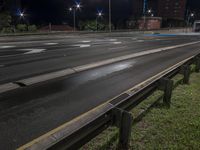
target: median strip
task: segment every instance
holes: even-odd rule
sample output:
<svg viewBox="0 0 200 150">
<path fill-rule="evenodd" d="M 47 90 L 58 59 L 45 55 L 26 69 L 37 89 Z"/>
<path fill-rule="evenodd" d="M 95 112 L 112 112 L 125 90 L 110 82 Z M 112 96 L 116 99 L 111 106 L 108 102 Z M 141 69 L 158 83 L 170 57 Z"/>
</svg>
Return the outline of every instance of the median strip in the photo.
<svg viewBox="0 0 200 150">
<path fill-rule="evenodd" d="M 121 61 L 122 61 L 134 58 L 151 54 L 169 50 L 182 47 L 196 44 L 200 43 L 200 41 L 195 41 L 197 42 L 192 42 L 184 44 L 177 45 L 168 47 L 161 48 L 145 51 L 140 52 L 122 56 L 105 60 L 97 62 L 79 66 L 58 71 L 41 75 L 25 79 L 19 80 L 20 81 L 15 81 L 15 83 L 23 83 L 23 84 L 28 86 L 42 82 L 58 78 L 73 74 L 79 72 L 84 71 L 98 67 L 100 67 L 106 65 L 107 65 Z M 17 89 L 16 85 L 12 83 L 7 83 L 7 84 L 1 85 L 0 86 L 0 93 L 2 93 L 15 89 Z M 4 86 L 8 84 L 10 87 L 6 86 Z"/>
<path fill-rule="evenodd" d="M 5 83 L 7 84 L 0 85 L 0 93 L 3 93 L 9 91 L 14 90 L 20 87 L 20 86 L 14 83 Z"/>
</svg>

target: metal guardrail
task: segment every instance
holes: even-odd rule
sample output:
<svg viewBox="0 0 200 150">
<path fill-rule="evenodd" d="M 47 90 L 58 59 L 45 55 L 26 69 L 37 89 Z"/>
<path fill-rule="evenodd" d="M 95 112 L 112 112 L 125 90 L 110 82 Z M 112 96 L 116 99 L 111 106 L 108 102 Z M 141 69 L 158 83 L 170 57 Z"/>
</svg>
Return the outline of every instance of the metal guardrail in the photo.
<svg viewBox="0 0 200 150">
<path fill-rule="evenodd" d="M 119 149 L 128 149 L 130 136 L 131 136 L 131 128 L 133 121 L 133 117 L 128 111 L 132 109 L 143 101 L 155 91 L 158 90 L 164 91 L 163 102 L 166 106 L 170 107 L 173 84 L 172 78 L 179 73 L 183 75 L 183 83 L 186 84 L 189 82 L 190 72 L 190 65 L 195 63 L 195 71 L 199 73 L 200 67 L 200 53 L 187 59 L 171 67 L 151 78 L 133 88 L 110 101 L 88 112 L 55 130 L 50 133 L 39 138 L 28 144 L 23 146 L 18 149 L 36 149 L 38 150 L 43 149 L 58 150 L 56 149 L 62 150 L 71 149 L 69 150 L 77 149 L 81 147 L 110 126 L 115 126 L 119 128 Z"/>
<path fill-rule="evenodd" d="M 104 30 L 106 31 L 74 31 L 76 32 L 72 31 L 48 31 L 44 32 L 46 31 L 30 32 L 19 33 L 15 33 L 1 34 L 0 32 L 0 37 L 11 36 L 26 36 L 43 35 L 47 35 L 64 34 L 89 34 L 104 33 L 108 33 L 110 34 L 109 30 Z M 124 29 L 116 30 L 112 30 L 112 33 L 116 33 L 129 32 L 141 33 L 146 32 L 160 32 L 167 31 L 165 32 L 169 31 L 172 32 L 178 30 L 182 31 L 183 33 L 186 29 L 187 30 L 189 29 L 185 27 L 178 27 L 176 28 L 162 28 L 158 29 L 146 30 L 140 29 L 142 30 L 136 29 Z"/>
</svg>

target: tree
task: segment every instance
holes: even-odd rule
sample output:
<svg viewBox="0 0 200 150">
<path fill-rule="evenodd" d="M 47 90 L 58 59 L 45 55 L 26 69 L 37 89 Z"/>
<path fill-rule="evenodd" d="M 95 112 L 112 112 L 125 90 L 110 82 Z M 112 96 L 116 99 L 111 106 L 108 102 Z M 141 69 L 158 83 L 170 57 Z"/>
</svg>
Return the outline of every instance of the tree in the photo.
<svg viewBox="0 0 200 150">
<path fill-rule="evenodd" d="M 10 27 L 12 19 L 11 15 L 7 12 L 3 12 L 5 13 L 0 13 L 0 30 L 2 30 L 4 28 Z"/>
</svg>

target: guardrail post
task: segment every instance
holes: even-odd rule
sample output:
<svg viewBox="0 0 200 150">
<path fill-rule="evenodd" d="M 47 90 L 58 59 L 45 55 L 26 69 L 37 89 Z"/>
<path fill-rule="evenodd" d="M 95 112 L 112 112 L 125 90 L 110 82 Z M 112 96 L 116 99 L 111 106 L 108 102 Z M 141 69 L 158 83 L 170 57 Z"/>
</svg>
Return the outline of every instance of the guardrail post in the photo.
<svg viewBox="0 0 200 150">
<path fill-rule="evenodd" d="M 131 132 L 133 122 L 133 118 L 131 113 L 128 112 L 118 108 L 114 108 L 113 112 L 114 112 L 113 120 L 113 124 L 117 127 L 119 128 L 119 138 L 118 149 L 121 150 L 128 150 L 130 142 Z"/>
<path fill-rule="evenodd" d="M 133 120 L 132 114 L 126 111 L 123 111 L 122 115 L 121 122 L 119 130 L 119 146 L 118 146 L 120 150 L 128 150 L 130 142 L 131 134 L 131 132 Z"/>
<path fill-rule="evenodd" d="M 182 65 L 181 72 L 180 73 L 184 76 L 183 80 L 183 84 L 189 84 L 190 72 L 190 66 L 188 65 L 184 65 L 183 67 Z"/>
<path fill-rule="evenodd" d="M 167 79 L 168 78 L 164 78 L 160 80 L 160 82 L 159 89 L 163 91 L 164 91 L 163 102 L 165 105 L 166 103 L 166 106 L 170 107 L 172 94 L 173 86 L 173 80 Z"/>
<path fill-rule="evenodd" d="M 200 69 L 200 57 L 198 56 L 197 55 L 195 62 L 195 72 L 198 73 L 199 73 Z"/>
</svg>

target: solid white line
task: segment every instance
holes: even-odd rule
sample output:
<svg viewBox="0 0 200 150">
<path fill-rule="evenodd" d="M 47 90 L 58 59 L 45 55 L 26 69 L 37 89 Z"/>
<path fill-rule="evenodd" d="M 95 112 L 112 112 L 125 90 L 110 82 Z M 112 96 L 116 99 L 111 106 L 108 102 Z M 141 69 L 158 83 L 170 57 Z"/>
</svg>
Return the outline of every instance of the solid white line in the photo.
<svg viewBox="0 0 200 150">
<path fill-rule="evenodd" d="M 17 46 L 0 46 L 0 49 L 4 49 L 13 48 Z"/>
</svg>

